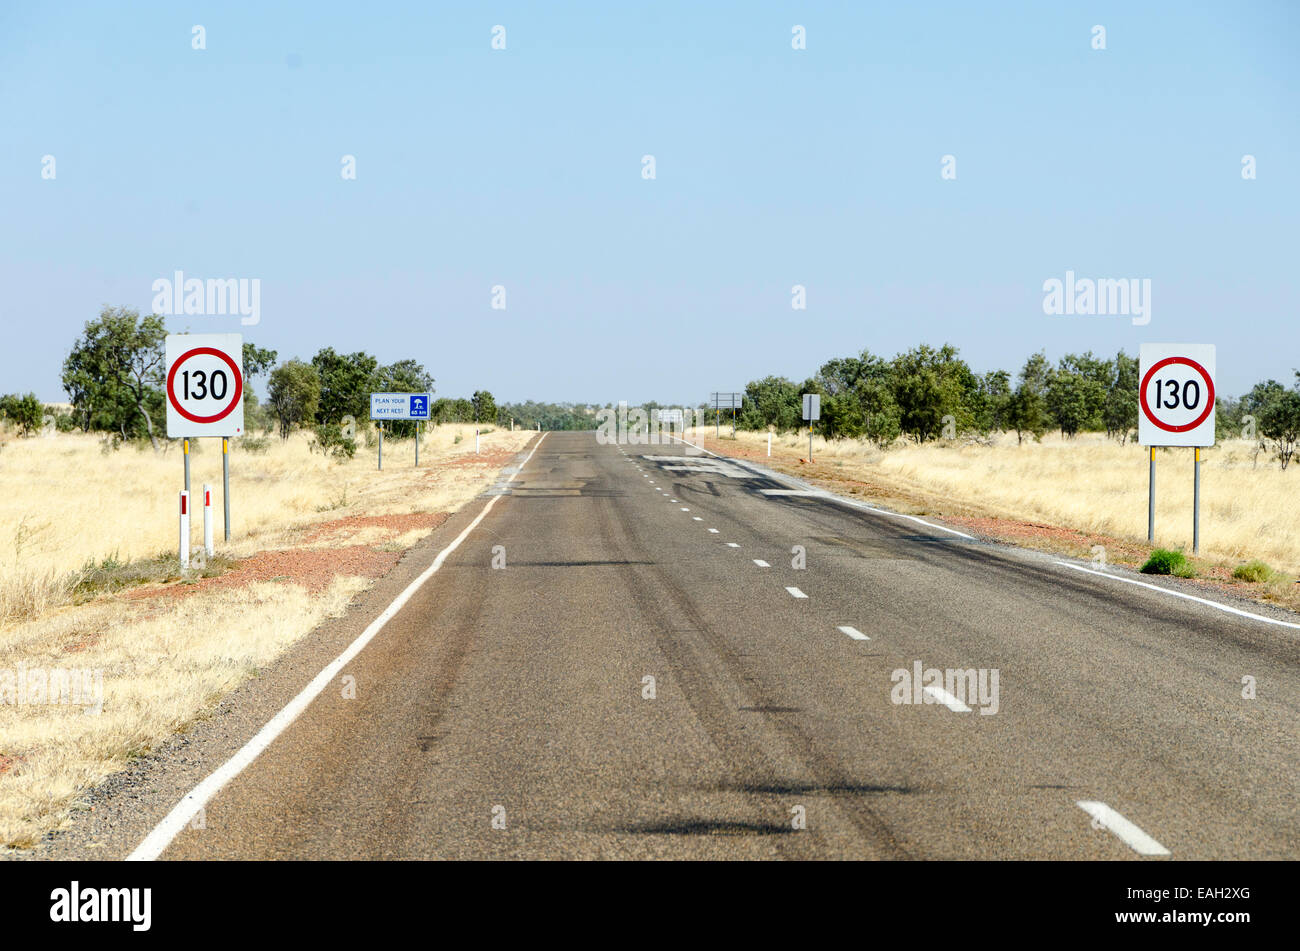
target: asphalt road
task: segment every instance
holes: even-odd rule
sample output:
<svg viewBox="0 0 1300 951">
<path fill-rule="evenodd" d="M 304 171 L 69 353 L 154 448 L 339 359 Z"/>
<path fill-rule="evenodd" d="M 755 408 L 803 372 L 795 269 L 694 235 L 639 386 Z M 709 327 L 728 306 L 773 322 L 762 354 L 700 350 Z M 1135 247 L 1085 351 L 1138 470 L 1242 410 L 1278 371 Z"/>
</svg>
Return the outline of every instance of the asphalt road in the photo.
<svg viewBox="0 0 1300 951">
<path fill-rule="evenodd" d="M 184 828 L 162 858 L 581 858 L 1126 859 L 1166 851 L 1175 859 L 1300 858 L 1300 633 L 1060 565 L 1049 557 L 968 540 L 921 521 L 853 508 L 819 496 L 767 494 L 790 484 L 667 446 L 599 446 L 593 433 L 549 433 L 477 527 L 341 674 L 355 678 L 355 699 L 345 699 L 341 677 L 207 804 L 203 829 Z M 925 668 L 986 671 L 986 694 L 965 694 L 966 712 L 941 702 L 902 703 L 894 671 L 912 672 L 917 661 Z M 1254 678 L 1256 698 L 1242 698 L 1246 676 Z"/>
</svg>

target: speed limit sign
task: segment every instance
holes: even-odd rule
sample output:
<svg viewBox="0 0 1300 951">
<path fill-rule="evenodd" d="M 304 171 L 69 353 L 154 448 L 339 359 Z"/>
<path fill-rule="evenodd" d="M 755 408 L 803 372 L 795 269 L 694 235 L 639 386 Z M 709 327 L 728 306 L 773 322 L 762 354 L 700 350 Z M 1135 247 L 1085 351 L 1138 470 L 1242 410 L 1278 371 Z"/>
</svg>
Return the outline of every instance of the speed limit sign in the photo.
<svg viewBox="0 0 1300 951">
<path fill-rule="evenodd" d="M 1140 345 L 1139 378 L 1139 443 L 1146 446 L 1208 447 L 1215 445 L 1215 346 L 1206 344 L 1144 344 Z"/>
<path fill-rule="evenodd" d="M 166 367 L 167 434 L 170 438 L 212 436 L 242 436 L 244 426 L 242 356 L 242 336 L 238 334 L 184 334 L 167 336 L 165 343 Z"/>
</svg>

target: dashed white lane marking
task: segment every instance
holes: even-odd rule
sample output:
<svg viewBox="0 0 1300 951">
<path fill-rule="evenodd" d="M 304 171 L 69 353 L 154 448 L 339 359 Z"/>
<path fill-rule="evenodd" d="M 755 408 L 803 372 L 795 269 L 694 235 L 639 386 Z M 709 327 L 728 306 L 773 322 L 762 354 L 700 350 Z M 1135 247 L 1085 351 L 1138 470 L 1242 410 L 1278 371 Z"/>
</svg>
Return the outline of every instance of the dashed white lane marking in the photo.
<svg viewBox="0 0 1300 951">
<path fill-rule="evenodd" d="M 739 544 L 730 542 L 726 543 L 728 547 L 739 548 Z"/>
<path fill-rule="evenodd" d="M 1136 852 L 1143 855 L 1171 855 L 1168 850 L 1139 827 L 1105 804 L 1098 801 L 1076 801 L 1078 806 L 1094 818 L 1094 822 L 1108 829 Z"/>
<path fill-rule="evenodd" d="M 691 510 L 687 507 L 681 507 L 680 510 L 684 512 L 688 512 Z"/>
<path fill-rule="evenodd" d="M 1105 572 L 1057 560 L 1056 564 L 1082 572 L 1149 589 L 1163 594 L 1196 602 L 1218 610 L 1275 625 L 1300 630 L 1300 624 L 1283 621 L 1235 608 L 1216 602 L 1133 579 L 1124 578 Z"/>
<path fill-rule="evenodd" d="M 870 639 L 868 636 L 862 633 L 855 628 L 850 626 L 839 626 L 838 630 L 853 639 L 866 641 Z"/>
<path fill-rule="evenodd" d="M 157 858 L 194 817 L 228 783 L 237 776 L 280 736 L 334 681 L 336 677 L 385 627 L 432 576 L 439 571 L 447 559 L 482 522 L 502 496 L 493 496 L 473 520 L 435 558 L 431 565 L 415 578 L 375 620 L 284 707 L 232 756 L 184 796 L 133 851 L 126 861 L 151 861 Z M 520 464 L 519 471 L 524 469 L 548 434 L 544 433 Z M 516 472 L 505 481 L 513 482 Z"/>
<path fill-rule="evenodd" d="M 935 698 L 939 702 L 945 705 L 952 711 L 961 713 L 972 712 L 970 708 L 952 694 L 941 688 L 933 686 L 925 686 L 924 692 Z"/>
<path fill-rule="evenodd" d="M 785 590 L 793 597 L 800 599 L 806 599 L 808 596 L 797 587 L 787 586 Z"/>
<path fill-rule="evenodd" d="M 720 531 L 715 528 L 708 528 L 708 532 L 711 533 L 720 533 L 718 532 Z"/>
<path fill-rule="evenodd" d="M 675 503 L 679 500 L 674 499 L 670 499 L 671 502 Z"/>
<path fill-rule="evenodd" d="M 698 521 L 703 521 L 702 517 L 697 516 L 693 516 L 693 520 Z"/>
<path fill-rule="evenodd" d="M 770 564 L 764 560 L 760 559 L 753 559 L 753 563 L 758 566 L 764 568 L 770 567 Z"/>
</svg>

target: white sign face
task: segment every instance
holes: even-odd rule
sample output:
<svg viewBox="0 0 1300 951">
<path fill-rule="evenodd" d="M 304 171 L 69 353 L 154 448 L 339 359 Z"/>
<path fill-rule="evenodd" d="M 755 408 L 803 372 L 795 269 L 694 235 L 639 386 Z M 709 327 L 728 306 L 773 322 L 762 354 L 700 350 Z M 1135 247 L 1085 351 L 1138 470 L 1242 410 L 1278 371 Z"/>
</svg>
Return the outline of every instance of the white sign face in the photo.
<svg viewBox="0 0 1300 951">
<path fill-rule="evenodd" d="M 165 340 L 166 372 L 165 382 L 167 435 L 171 438 L 211 436 L 235 437 L 244 434 L 242 354 L 242 334 L 183 334 L 167 336 Z"/>
<path fill-rule="evenodd" d="M 716 410 L 725 409 L 740 409 L 743 401 L 743 393 L 733 392 L 728 393 L 722 392 L 713 392 L 710 399 L 711 407 Z"/>
<path fill-rule="evenodd" d="M 370 399 L 370 419 L 375 420 L 426 420 L 430 419 L 431 396 L 427 393 L 372 393 Z"/>
<path fill-rule="evenodd" d="M 803 402 L 803 419 L 809 421 L 818 421 L 820 417 L 820 394 L 803 394 L 802 398 Z"/>
<path fill-rule="evenodd" d="M 1140 348 L 1139 375 L 1139 444 L 1146 446 L 1206 447 L 1215 445 L 1215 400 L 1216 346 L 1207 344 L 1144 344 Z"/>
<path fill-rule="evenodd" d="M 657 421 L 661 423 L 666 423 L 681 424 L 683 417 L 683 411 L 680 409 L 660 409 L 656 411 Z"/>
</svg>

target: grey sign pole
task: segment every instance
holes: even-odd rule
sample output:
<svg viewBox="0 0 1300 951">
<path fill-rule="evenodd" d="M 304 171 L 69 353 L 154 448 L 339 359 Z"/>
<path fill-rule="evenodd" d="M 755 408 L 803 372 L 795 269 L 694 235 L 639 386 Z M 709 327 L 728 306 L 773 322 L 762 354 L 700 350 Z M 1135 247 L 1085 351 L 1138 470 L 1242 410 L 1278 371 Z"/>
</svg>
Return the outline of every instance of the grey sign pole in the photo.
<svg viewBox="0 0 1300 951">
<path fill-rule="evenodd" d="M 230 485 L 229 480 L 229 437 L 223 437 L 223 494 L 224 516 L 224 539 L 228 542 L 231 536 Z"/>
<path fill-rule="evenodd" d="M 1200 448 L 1193 449 L 1195 454 L 1194 495 L 1193 536 L 1193 548 L 1194 554 L 1199 554 L 1199 510 L 1200 488 L 1200 471 L 1201 455 Z"/>
<path fill-rule="evenodd" d="M 383 425 L 381 421 L 378 425 L 378 470 L 382 472 L 383 431 Z"/>
<path fill-rule="evenodd" d="M 418 468 L 419 462 L 419 455 L 420 435 L 421 425 L 418 420 L 416 424 L 415 443 L 415 467 Z"/>
<path fill-rule="evenodd" d="M 190 439 L 186 437 L 183 442 L 184 472 L 184 488 L 187 494 L 190 493 L 191 488 L 190 465 Z"/>
<path fill-rule="evenodd" d="M 1149 473 L 1149 504 L 1148 527 L 1148 543 L 1154 543 L 1155 497 L 1155 464 L 1156 448 L 1153 444 L 1149 450 L 1150 454 Z"/>
</svg>

